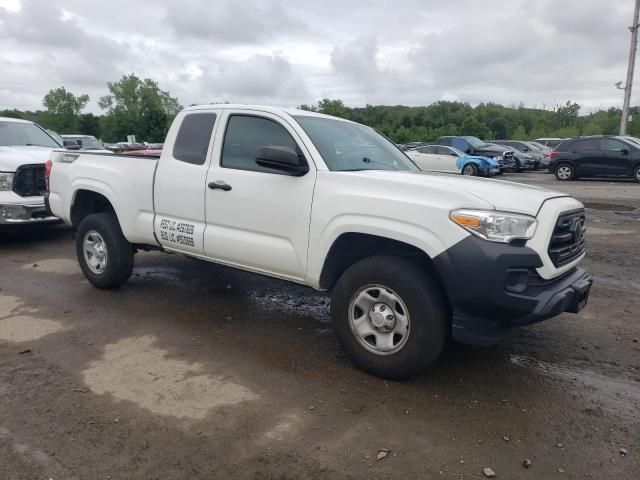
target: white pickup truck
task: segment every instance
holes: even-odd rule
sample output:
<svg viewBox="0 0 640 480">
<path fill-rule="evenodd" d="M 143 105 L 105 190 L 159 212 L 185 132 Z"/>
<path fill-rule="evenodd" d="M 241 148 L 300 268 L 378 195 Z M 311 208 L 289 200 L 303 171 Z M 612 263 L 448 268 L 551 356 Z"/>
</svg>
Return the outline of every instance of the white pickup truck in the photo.
<svg viewBox="0 0 640 480">
<path fill-rule="evenodd" d="M 435 361 L 449 338 L 481 345 L 496 344 L 510 327 L 530 324 L 566 312 L 578 312 L 586 304 L 593 278 L 577 265 L 585 257 L 583 204 L 564 194 L 502 181 L 423 173 L 392 143 L 367 126 L 311 112 L 258 106 L 216 105 L 187 108 L 175 118 L 159 159 L 58 151 L 52 155 L 48 199 L 52 212 L 76 229 L 76 254 L 85 276 L 98 288 L 113 288 L 125 283 L 131 274 L 136 250 L 155 249 L 178 253 L 330 291 L 332 320 L 339 340 L 360 368 L 389 379 L 410 376 Z"/>
<path fill-rule="evenodd" d="M 12 118 L 0 117 L 0 227 L 60 221 L 56 217 L 52 216 L 45 207 L 43 196 L 46 190 L 45 181 L 45 162 L 50 158 L 52 150 L 61 147 L 44 129 L 31 122 Z"/>
</svg>

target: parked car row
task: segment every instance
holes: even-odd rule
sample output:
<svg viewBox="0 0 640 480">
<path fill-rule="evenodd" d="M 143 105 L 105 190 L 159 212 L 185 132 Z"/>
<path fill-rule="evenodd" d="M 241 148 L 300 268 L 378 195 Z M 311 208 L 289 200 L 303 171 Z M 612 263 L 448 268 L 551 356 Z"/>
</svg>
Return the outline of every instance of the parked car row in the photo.
<svg viewBox="0 0 640 480">
<path fill-rule="evenodd" d="M 489 176 L 511 170 L 515 171 L 534 170 L 547 166 L 550 149 L 541 145 L 536 145 L 532 142 L 525 142 L 509 140 L 498 140 L 484 141 L 472 136 L 442 136 L 433 143 L 421 143 L 415 142 L 398 146 L 411 158 L 415 161 L 422 170 L 429 171 L 456 173 L 467 175 L 480 175 Z M 447 162 L 443 156 L 450 156 Z"/>
</svg>

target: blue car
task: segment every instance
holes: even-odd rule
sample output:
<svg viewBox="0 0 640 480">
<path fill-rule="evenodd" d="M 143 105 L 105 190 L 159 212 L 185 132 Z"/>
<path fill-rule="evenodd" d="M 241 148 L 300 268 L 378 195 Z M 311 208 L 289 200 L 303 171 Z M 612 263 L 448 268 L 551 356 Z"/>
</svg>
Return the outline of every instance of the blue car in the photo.
<svg viewBox="0 0 640 480">
<path fill-rule="evenodd" d="M 439 145 L 426 145 L 405 152 L 421 170 L 437 172 L 455 173 L 472 176 L 491 176 L 500 173 L 500 166 L 497 161 L 489 157 L 467 154 L 460 150 L 454 147 Z"/>
</svg>

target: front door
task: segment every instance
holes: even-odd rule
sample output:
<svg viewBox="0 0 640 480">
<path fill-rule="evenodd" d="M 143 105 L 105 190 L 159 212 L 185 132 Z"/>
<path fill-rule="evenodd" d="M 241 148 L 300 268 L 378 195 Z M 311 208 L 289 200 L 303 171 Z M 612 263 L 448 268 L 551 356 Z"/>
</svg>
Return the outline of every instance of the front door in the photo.
<svg viewBox="0 0 640 480">
<path fill-rule="evenodd" d="M 206 202 L 206 228 L 204 238 L 204 248 L 206 256 L 219 262 L 252 270 L 265 272 L 292 279 L 303 280 L 306 272 L 308 237 L 316 169 L 310 160 L 310 156 L 294 129 L 283 119 L 275 115 L 261 112 L 257 114 L 241 110 L 225 110 L 220 123 L 227 126 L 218 130 L 210 168 L 207 177 Z M 297 177 L 260 166 L 255 161 L 257 149 L 266 146 L 289 147 L 307 159 L 310 169 L 304 176 Z"/>
<path fill-rule="evenodd" d="M 633 148 L 627 144 L 615 138 L 602 138 L 600 141 L 601 160 L 600 158 L 601 171 L 603 175 L 622 176 L 629 175 L 632 163 L 630 159 L 630 155 Z"/>
<path fill-rule="evenodd" d="M 203 239 L 205 227 L 205 182 L 209 165 L 209 151 L 216 123 L 217 114 L 212 112 L 200 112 L 194 111 L 177 118 L 175 122 L 176 128 L 172 127 L 167 137 L 165 145 L 174 145 L 173 150 L 163 150 L 156 172 L 153 192 L 155 213 L 154 231 L 160 244 L 167 249 L 187 253 L 204 254 Z"/>
</svg>

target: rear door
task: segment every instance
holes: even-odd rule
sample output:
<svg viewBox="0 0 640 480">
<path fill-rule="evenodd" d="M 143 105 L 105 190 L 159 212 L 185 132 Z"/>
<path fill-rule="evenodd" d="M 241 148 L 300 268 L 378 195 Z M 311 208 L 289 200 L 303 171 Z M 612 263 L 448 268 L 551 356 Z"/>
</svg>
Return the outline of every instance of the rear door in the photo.
<svg viewBox="0 0 640 480">
<path fill-rule="evenodd" d="M 630 174 L 632 164 L 631 155 L 633 147 L 622 141 L 614 138 L 602 138 L 600 141 L 601 161 L 600 162 L 603 175 L 621 176 L 625 176 Z"/>
<path fill-rule="evenodd" d="M 217 122 L 218 114 L 214 112 L 199 112 L 195 111 L 182 114 L 182 121 L 178 117 L 174 123 L 180 127 L 173 127 L 167 136 L 166 145 L 173 145 L 173 149 L 164 149 L 157 167 L 154 185 L 154 204 L 155 212 L 154 229 L 158 242 L 167 249 L 188 253 L 204 254 L 203 239 L 205 227 L 205 203 L 206 179 L 209 163 L 211 144 Z"/>
<path fill-rule="evenodd" d="M 457 154 L 452 150 L 446 147 L 438 146 L 436 152 L 438 156 L 438 161 L 441 171 L 451 173 L 459 173 L 460 169 L 458 168 L 457 163 L 459 158 Z"/>
<path fill-rule="evenodd" d="M 207 176 L 207 185 L 214 188 L 206 188 L 206 228 L 204 238 L 204 250 L 206 256 L 219 262 L 302 281 L 306 273 L 308 238 L 313 193 L 316 177 L 316 170 L 309 153 L 295 130 L 285 119 L 270 113 L 228 109 L 221 115 L 221 124 L 227 127 L 218 129 L 211 167 Z M 311 169 L 303 176 L 295 177 L 257 165 L 255 161 L 256 151 L 262 146 L 279 146 L 291 148 L 306 158 Z"/>
<path fill-rule="evenodd" d="M 601 155 L 598 138 L 587 138 L 574 141 L 568 145 L 568 152 L 574 160 L 576 168 L 576 173 L 579 175 L 593 175 L 601 171 Z"/>
</svg>

